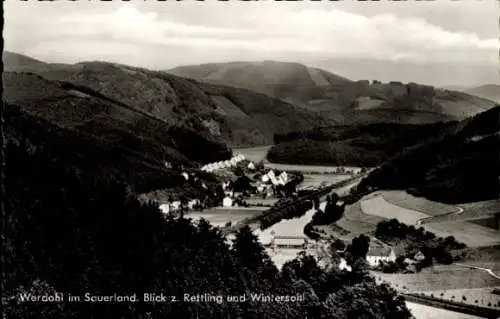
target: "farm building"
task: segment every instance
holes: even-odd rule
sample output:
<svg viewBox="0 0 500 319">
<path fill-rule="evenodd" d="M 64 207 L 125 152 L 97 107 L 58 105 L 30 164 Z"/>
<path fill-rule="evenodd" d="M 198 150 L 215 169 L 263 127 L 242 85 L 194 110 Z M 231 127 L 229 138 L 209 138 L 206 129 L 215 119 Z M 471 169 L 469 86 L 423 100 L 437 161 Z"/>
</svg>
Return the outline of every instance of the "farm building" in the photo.
<svg viewBox="0 0 500 319">
<path fill-rule="evenodd" d="M 225 197 L 223 200 L 223 206 L 226 207 L 231 207 L 233 204 L 233 200 L 229 197 Z"/>
<path fill-rule="evenodd" d="M 396 260 L 396 255 L 393 249 L 389 247 L 386 247 L 370 245 L 369 250 L 367 254 L 366 260 L 370 266 L 374 267 L 378 266 L 380 262 L 395 262 Z"/>
<path fill-rule="evenodd" d="M 340 270 L 345 270 L 350 271 L 352 270 L 351 266 L 349 266 L 344 258 L 341 258 L 340 262 L 338 266 Z"/>
<path fill-rule="evenodd" d="M 159 206 L 160 210 L 165 214 L 169 214 L 170 212 L 170 205 L 168 204 L 163 204 Z"/>
<path fill-rule="evenodd" d="M 424 260 L 425 259 L 425 255 L 420 251 L 419 251 L 415 254 L 414 258 L 415 260 L 420 261 Z"/>
<path fill-rule="evenodd" d="M 299 249 L 306 248 L 308 241 L 307 237 L 303 236 L 276 236 L 272 238 L 271 243 L 270 243 L 273 248 L 286 248 Z"/>
</svg>

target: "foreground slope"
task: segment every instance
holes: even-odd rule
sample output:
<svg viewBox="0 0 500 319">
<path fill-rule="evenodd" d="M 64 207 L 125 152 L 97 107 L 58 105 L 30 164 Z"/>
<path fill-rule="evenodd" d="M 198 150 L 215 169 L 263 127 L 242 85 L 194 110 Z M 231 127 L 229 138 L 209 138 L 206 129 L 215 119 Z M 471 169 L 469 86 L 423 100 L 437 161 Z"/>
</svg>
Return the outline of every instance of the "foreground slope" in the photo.
<svg viewBox="0 0 500 319">
<path fill-rule="evenodd" d="M 68 66 L 44 64 L 44 68 L 22 66 L 16 69 L 15 65 L 10 68 L 16 71 L 23 72 L 30 71 L 52 80 L 59 80 L 86 87 L 115 101 L 135 107 L 171 124 L 181 124 L 232 146 L 244 146 L 263 145 L 271 143 L 274 134 L 304 129 L 324 122 L 317 112 L 302 109 L 266 95 L 235 88 L 202 84 L 162 72 L 158 72 L 123 65 L 101 62 L 84 62 Z"/>
<path fill-rule="evenodd" d="M 300 64 L 270 61 L 262 62 L 240 62 L 218 63 L 179 67 L 167 71 L 173 74 L 206 82 L 245 88 L 277 97 L 288 102 L 320 113 L 329 123 L 344 124 L 393 123 L 406 123 L 410 124 L 429 123 L 448 120 L 460 120 L 488 109 L 495 105 L 492 101 L 460 92 L 445 90 L 413 83 L 390 82 L 386 83 L 363 81 L 354 82 L 320 69 L 311 68 Z"/>
<path fill-rule="evenodd" d="M 500 193 L 500 185 L 498 181 L 500 174 L 500 159 L 499 155 L 500 143 L 500 105 L 492 109 L 465 120 L 449 126 L 439 134 L 415 146 L 403 150 L 397 155 L 372 172 L 359 184 L 358 191 L 362 194 L 374 189 L 404 189 L 415 195 L 422 196 L 432 200 L 449 203 L 461 203 L 497 199 Z"/>
</svg>

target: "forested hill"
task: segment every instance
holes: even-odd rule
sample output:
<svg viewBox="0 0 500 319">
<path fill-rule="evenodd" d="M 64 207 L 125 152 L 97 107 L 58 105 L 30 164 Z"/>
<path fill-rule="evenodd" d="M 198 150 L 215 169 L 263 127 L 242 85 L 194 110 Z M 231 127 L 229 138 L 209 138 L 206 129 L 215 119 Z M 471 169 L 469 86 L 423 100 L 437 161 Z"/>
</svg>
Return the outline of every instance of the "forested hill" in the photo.
<svg viewBox="0 0 500 319">
<path fill-rule="evenodd" d="M 430 124 L 400 124 L 386 123 L 362 125 L 347 125 L 318 128 L 306 131 L 275 135 L 275 145 L 268 150 L 267 158 L 272 162 L 281 163 L 311 165 L 356 166 L 372 167 L 379 165 L 405 148 L 411 147 L 439 134 L 454 125 L 456 121 L 450 122 L 441 122 Z"/>
<path fill-rule="evenodd" d="M 232 152 L 224 145 L 212 139 L 208 139 L 189 128 L 177 125 L 168 125 L 163 121 L 146 113 L 98 94 L 87 88 L 74 86 L 72 84 L 50 81 L 34 74 L 7 72 L 3 74 L 6 126 L 5 130 L 7 139 L 35 147 L 46 146 L 54 156 L 64 159 L 67 165 L 78 167 L 87 174 L 110 174 L 122 178 L 137 191 L 147 191 L 158 188 L 173 187 L 183 182 L 175 168 L 180 166 L 191 167 L 203 163 L 229 158 Z M 165 168 L 165 162 L 171 163 L 172 168 Z M 212 152 L 204 152 L 208 148 Z"/>
<path fill-rule="evenodd" d="M 123 65 L 98 61 L 77 63 L 72 65 L 46 63 L 12 53 L 4 53 L 3 59 L 7 70 L 14 72 L 30 72 L 40 75 L 49 80 L 67 82 L 80 87 L 84 87 L 111 99 L 143 111 L 161 120 L 178 125 L 182 125 L 199 132 L 207 138 L 213 138 L 233 146 L 250 146 L 271 144 L 274 133 L 281 133 L 304 129 L 326 123 L 315 111 L 303 109 L 269 96 L 251 91 L 222 86 L 206 85 L 190 80 L 161 72 Z"/>
<path fill-rule="evenodd" d="M 353 273 L 333 269 L 328 271 L 320 269 L 313 258 L 305 256 L 288 263 L 281 272 L 276 269 L 248 227 L 239 232 L 232 247 L 228 246 L 219 229 L 215 229 L 203 221 L 196 225 L 185 219 L 165 218 L 156 205 L 140 203 L 121 180 L 105 175 L 86 174 L 78 168 L 68 166 L 65 160 L 54 156 L 48 147 L 31 148 L 11 142 L 6 147 L 4 238 L 2 245 L 7 253 L 2 255 L 3 285 L 3 311 L 6 318 L 80 318 L 101 317 L 135 319 L 172 318 L 305 318 L 379 318 L 398 319 L 411 318 L 403 300 L 389 286 L 377 286 L 363 269 L 363 263 L 353 263 Z M 237 302 L 144 302 L 143 293 L 161 293 L 183 300 L 185 294 L 195 296 L 206 293 L 214 296 L 247 295 L 250 300 L 250 294 L 305 296 L 301 302 L 261 302 L 257 301 Z M 130 296 L 135 294 L 140 302 L 86 302 L 86 292 L 92 296 Z M 21 302 L 21 295 L 42 296 L 54 295 L 55 291 L 63 293 L 63 300 L 59 302 Z M 67 302 L 69 294 L 80 297 L 82 302 Z"/>
<path fill-rule="evenodd" d="M 405 189 L 416 196 L 423 196 L 432 200 L 450 203 L 461 203 L 486 200 L 497 199 L 500 193 L 500 185 L 498 181 L 500 174 L 500 105 L 492 109 L 450 126 L 441 133 L 411 148 L 404 149 L 375 170 L 359 184 L 358 191 L 362 193 L 376 189 Z"/>
</svg>

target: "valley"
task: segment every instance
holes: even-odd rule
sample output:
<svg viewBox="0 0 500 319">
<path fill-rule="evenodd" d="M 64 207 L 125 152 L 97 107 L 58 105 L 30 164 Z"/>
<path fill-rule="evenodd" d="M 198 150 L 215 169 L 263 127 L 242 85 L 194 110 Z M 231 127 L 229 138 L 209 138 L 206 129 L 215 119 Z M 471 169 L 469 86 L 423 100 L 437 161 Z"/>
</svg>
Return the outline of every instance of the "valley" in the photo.
<svg viewBox="0 0 500 319">
<path fill-rule="evenodd" d="M 94 269 L 94 278 L 81 276 L 78 283 L 100 288 L 97 278 L 110 275 L 112 283 L 150 289 L 165 286 L 175 292 L 179 284 L 185 289 L 208 289 L 217 286 L 221 278 L 231 277 L 221 293 L 242 290 L 295 291 L 302 284 L 323 304 L 328 296 L 338 293 L 350 300 L 351 286 L 365 294 L 384 295 L 401 310 L 405 305 L 394 296 L 409 296 L 406 305 L 417 319 L 459 316 L 455 308 L 500 310 L 499 298 L 492 290 L 499 287 L 500 247 L 498 184 L 498 107 L 494 102 L 464 93 L 414 83 L 354 81 L 323 70 L 298 64 L 269 61 L 186 66 L 165 72 L 99 61 L 55 65 L 4 51 L 6 71 L 3 75 L 9 157 L 9 204 L 19 237 L 12 245 L 19 245 L 26 236 L 28 245 L 16 248 L 28 286 L 31 282 L 31 260 L 24 258 L 27 251 L 34 253 L 42 273 L 59 273 L 68 266 L 73 272 L 45 277 L 60 287 L 76 289 L 64 281 L 85 272 L 79 265 Z M 169 308 L 163 313 L 187 316 L 200 309 Z M 59 241 L 52 221 L 63 221 L 66 241 Z M 208 313 L 241 313 L 239 307 L 230 305 L 222 310 L 204 309 Z M 368 238 L 367 251 L 357 256 L 354 248 L 360 239 Z M 80 261 L 73 264 L 55 256 L 60 249 Z M 264 313 L 306 310 L 272 306 Z M 122 257 L 129 262 L 123 273 L 114 272 Z M 47 173 L 54 172 L 56 186 L 47 186 Z M 184 282 L 184 273 L 195 271 L 195 276 Z M 104 264 L 107 274 L 92 266 Z M 340 281 L 339 291 L 328 290 Z M 54 209 L 61 202 L 67 209 Z M 11 283 L 10 290 L 22 289 Z M 345 248 L 331 248 L 334 243 Z M 388 283 L 393 291 L 380 284 Z M 422 303 L 419 297 L 431 298 Z M 31 168 L 23 172 L 22 164 Z M 71 244 L 79 249 L 72 253 Z"/>
</svg>

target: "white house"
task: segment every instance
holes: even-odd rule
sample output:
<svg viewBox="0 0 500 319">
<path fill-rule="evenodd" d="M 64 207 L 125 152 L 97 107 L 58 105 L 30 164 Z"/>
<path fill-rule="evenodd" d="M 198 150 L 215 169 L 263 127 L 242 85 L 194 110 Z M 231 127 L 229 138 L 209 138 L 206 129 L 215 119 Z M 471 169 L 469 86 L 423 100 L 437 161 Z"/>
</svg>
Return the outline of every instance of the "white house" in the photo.
<svg viewBox="0 0 500 319">
<path fill-rule="evenodd" d="M 175 201 L 171 203 L 171 212 L 172 210 L 176 211 L 174 210 L 179 210 L 181 205 L 181 202 L 179 201 Z"/>
<path fill-rule="evenodd" d="M 340 270 L 344 270 L 344 269 L 350 272 L 352 269 L 352 267 L 348 265 L 345 259 L 343 258 L 342 257 L 338 266 Z"/>
<path fill-rule="evenodd" d="M 288 174 L 284 171 L 279 175 L 280 177 L 281 178 L 286 182 L 287 180 L 288 182 Z"/>
<path fill-rule="evenodd" d="M 275 177 L 275 174 L 273 170 L 270 170 L 267 174 L 270 178 Z"/>
<path fill-rule="evenodd" d="M 233 200 L 229 197 L 225 197 L 223 200 L 223 206 L 226 207 L 231 207 L 233 203 Z"/>
<path fill-rule="evenodd" d="M 248 169 L 253 170 L 255 169 L 255 165 L 251 162 L 250 162 L 247 167 Z"/>
<path fill-rule="evenodd" d="M 266 174 L 261 177 L 262 182 L 267 183 L 269 180 L 269 176 Z"/>
<path fill-rule="evenodd" d="M 396 260 L 396 255 L 393 249 L 389 247 L 381 247 L 370 245 L 368 253 L 366 259 L 368 263 L 371 267 L 375 267 L 378 266 L 381 261 L 384 262 L 395 262 Z"/>
<path fill-rule="evenodd" d="M 169 214 L 170 212 L 170 205 L 168 202 L 167 204 L 163 204 L 159 206 L 160 210 L 165 214 Z"/>
<path fill-rule="evenodd" d="M 231 166 L 236 166 L 237 162 L 238 164 L 238 159 L 237 159 L 234 157 L 230 159 Z"/>
</svg>

